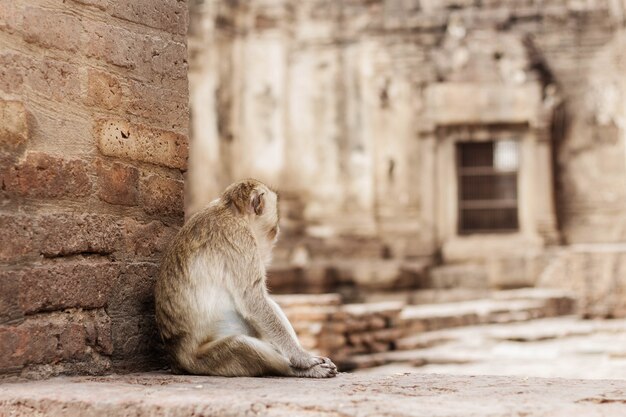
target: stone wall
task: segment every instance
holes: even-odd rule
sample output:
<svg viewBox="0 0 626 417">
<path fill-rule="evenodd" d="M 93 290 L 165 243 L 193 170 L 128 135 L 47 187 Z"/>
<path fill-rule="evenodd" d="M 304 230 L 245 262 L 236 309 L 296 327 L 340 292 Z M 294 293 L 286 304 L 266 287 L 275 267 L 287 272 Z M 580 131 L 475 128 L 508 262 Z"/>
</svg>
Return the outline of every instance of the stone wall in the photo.
<svg viewBox="0 0 626 417">
<path fill-rule="evenodd" d="M 615 244 L 584 244 L 574 245 L 561 249 L 541 275 L 537 285 L 547 288 L 557 288 L 569 290 L 577 296 L 580 315 L 584 317 L 601 317 L 605 318 L 626 317 L 626 245 L 622 243 Z"/>
<path fill-rule="evenodd" d="M 186 169 L 188 116 L 186 33 L 188 17 L 186 0 L 152 2 L 141 0 L 13 0 L 0 2 L 0 315 L 0 373 L 36 376 L 60 373 L 101 373 L 112 370 L 158 366 L 152 304 L 152 287 L 160 252 L 183 221 L 183 176 Z"/>
</svg>

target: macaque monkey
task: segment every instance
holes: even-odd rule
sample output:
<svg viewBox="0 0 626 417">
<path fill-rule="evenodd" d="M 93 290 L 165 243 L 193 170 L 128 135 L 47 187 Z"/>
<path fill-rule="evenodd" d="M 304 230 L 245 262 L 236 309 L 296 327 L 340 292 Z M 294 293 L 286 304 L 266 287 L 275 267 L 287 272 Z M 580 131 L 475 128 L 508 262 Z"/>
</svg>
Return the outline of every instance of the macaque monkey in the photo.
<svg viewBox="0 0 626 417">
<path fill-rule="evenodd" d="M 251 179 L 235 183 L 226 188 L 222 195 L 189 219 L 173 240 L 162 261 L 155 289 L 156 317 L 158 327 L 166 348 L 170 355 L 174 371 L 205 375 L 228 376 L 288 376 L 322 378 L 335 376 L 338 370 L 330 359 L 311 355 L 301 347 L 291 325 L 281 309 L 269 296 L 266 285 L 266 268 L 271 258 L 271 251 L 279 233 L 278 194 L 262 183 Z"/>
</svg>

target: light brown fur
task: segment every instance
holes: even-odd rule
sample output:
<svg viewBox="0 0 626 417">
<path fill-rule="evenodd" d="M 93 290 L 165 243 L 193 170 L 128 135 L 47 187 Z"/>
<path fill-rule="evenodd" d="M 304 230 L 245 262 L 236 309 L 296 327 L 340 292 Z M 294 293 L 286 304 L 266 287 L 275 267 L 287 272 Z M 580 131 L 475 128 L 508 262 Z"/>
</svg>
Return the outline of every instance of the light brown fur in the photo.
<svg viewBox="0 0 626 417">
<path fill-rule="evenodd" d="M 278 196 L 273 190 L 257 180 L 245 180 L 233 184 L 226 189 L 220 198 L 190 218 L 173 240 L 162 261 L 155 289 L 156 318 L 161 337 L 171 357 L 173 370 L 196 374 L 230 376 L 259 376 L 272 375 L 314 377 L 331 377 L 337 374 L 335 365 L 327 358 L 313 356 L 301 347 L 291 325 L 280 308 L 268 295 L 265 269 L 271 258 L 271 251 L 278 234 Z"/>
</svg>

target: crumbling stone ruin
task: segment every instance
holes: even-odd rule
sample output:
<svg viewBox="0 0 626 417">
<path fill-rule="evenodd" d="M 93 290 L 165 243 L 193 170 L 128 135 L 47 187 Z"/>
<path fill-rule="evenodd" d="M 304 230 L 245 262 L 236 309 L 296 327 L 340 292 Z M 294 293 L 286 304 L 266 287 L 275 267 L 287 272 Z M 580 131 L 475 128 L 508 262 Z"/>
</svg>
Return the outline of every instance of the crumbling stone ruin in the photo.
<svg viewBox="0 0 626 417">
<path fill-rule="evenodd" d="M 283 192 L 285 222 L 270 281 L 275 292 L 340 292 L 349 299 L 363 301 L 369 292 L 462 287 L 479 290 L 537 285 L 572 289 L 588 301 L 581 304 L 588 315 L 624 315 L 626 208 L 624 9 L 624 1 L 505 0 L 383 1 L 287 1 L 229 2 L 193 1 L 189 43 L 192 125 L 189 212 L 193 212 L 233 179 L 250 176 L 272 183 Z M 574 258 L 589 266 L 570 271 L 558 266 Z"/>
<path fill-rule="evenodd" d="M 424 330 L 553 316 L 573 312 L 574 300 L 558 291 L 505 292 L 488 301 L 468 301 L 462 313 L 414 304 L 482 296 L 494 288 L 534 286 L 576 290 L 585 315 L 624 316 L 626 165 L 624 24 L 626 5 L 622 0 L 445 0 L 305 1 L 267 0 L 248 2 L 193 0 L 189 20 L 186 1 L 110 0 L 12 0 L 0 4 L 0 376 L 37 377 L 71 373 L 90 374 L 163 368 L 152 313 L 152 285 L 161 251 L 184 220 L 232 180 L 250 175 L 278 186 L 282 194 L 283 232 L 269 282 L 276 293 L 320 293 L 340 291 L 341 295 L 285 296 L 279 298 L 307 347 L 337 355 L 346 369 L 373 366 L 422 343 L 411 336 Z M 189 90 L 187 80 L 187 26 L 190 19 Z M 188 149 L 189 99 L 191 104 L 191 153 Z"/>
</svg>

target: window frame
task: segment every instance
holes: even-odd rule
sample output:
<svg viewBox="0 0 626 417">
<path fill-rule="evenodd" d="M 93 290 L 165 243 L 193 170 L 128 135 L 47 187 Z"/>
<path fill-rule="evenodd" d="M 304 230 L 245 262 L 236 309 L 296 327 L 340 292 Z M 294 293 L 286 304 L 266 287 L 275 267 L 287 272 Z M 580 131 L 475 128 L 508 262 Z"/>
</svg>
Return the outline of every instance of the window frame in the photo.
<svg viewBox="0 0 626 417">
<path fill-rule="evenodd" d="M 516 138 L 504 138 L 494 137 L 486 140 L 476 141 L 469 138 L 466 140 L 458 140 L 454 142 L 455 162 L 455 168 L 457 187 L 456 205 L 457 209 L 457 216 L 456 232 L 458 236 L 464 236 L 494 234 L 515 234 L 521 232 L 520 215 L 520 191 L 519 186 L 521 166 L 521 141 Z M 463 167 L 461 162 L 462 150 L 463 145 L 470 145 L 478 143 L 491 143 L 494 148 L 496 143 L 505 140 L 511 140 L 515 142 L 518 161 L 516 169 L 498 170 L 495 166 L 489 167 L 485 166 L 473 167 Z M 513 174 L 515 183 L 516 183 L 515 198 L 490 199 L 476 200 L 465 200 L 463 197 L 463 179 L 472 176 L 486 175 L 499 176 L 509 176 Z M 470 229 L 464 228 L 464 219 L 463 215 L 464 211 L 473 209 L 515 209 L 515 226 L 508 228 L 506 227 L 494 229 Z"/>
</svg>

